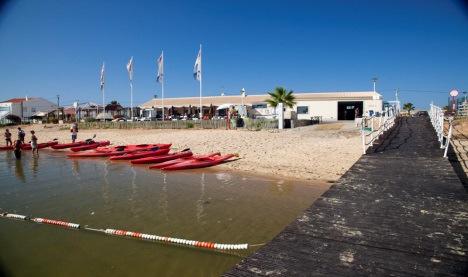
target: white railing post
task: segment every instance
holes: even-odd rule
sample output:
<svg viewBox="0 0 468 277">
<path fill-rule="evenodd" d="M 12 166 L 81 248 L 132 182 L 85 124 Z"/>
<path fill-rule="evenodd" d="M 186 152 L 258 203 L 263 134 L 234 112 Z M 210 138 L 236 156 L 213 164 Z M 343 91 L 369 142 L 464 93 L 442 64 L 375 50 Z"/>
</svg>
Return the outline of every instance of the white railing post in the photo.
<svg viewBox="0 0 468 277">
<path fill-rule="evenodd" d="M 364 123 L 366 119 L 365 117 L 362 117 L 361 126 L 361 134 L 362 142 L 363 154 L 366 154 L 366 140 L 365 129 L 365 125 Z"/>
<path fill-rule="evenodd" d="M 450 119 L 448 135 L 446 139 L 444 154 L 443 158 L 447 158 L 448 149 L 449 149 L 451 137 L 452 135 L 452 120 Z"/>
</svg>

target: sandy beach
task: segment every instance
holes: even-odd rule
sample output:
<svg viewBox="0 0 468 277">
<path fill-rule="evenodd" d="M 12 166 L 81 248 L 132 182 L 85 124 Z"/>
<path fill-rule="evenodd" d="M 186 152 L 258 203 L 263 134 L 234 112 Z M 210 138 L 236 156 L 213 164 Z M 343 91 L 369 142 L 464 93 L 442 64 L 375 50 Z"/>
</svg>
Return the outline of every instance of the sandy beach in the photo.
<svg viewBox="0 0 468 277">
<path fill-rule="evenodd" d="M 253 173 L 265 174 L 307 180 L 314 180 L 335 181 L 351 167 L 361 155 L 360 137 L 359 132 L 353 123 L 334 123 L 317 125 L 279 131 L 275 130 L 250 131 L 240 130 L 181 130 L 141 129 L 126 130 L 112 129 L 79 130 L 78 140 L 89 138 L 97 134 L 96 140 L 110 140 L 113 145 L 151 143 L 173 143 L 173 148 L 180 149 L 189 148 L 195 153 L 205 153 L 217 151 L 224 153 L 239 153 L 239 159 L 235 161 L 218 166 L 218 168 L 247 171 Z M 27 133 L 26 141 L 29 141 L 30 134 L 29 130 L 35 129 L 39 142 L 44 142 L 56 138 L 63 143 L 70 142 L 70 132 L 66 130 L 60 130 L 58 125 L 32 125 L 23 126 Z M 10 128 L 16 139 L 16 127 Z"/>
</svg>

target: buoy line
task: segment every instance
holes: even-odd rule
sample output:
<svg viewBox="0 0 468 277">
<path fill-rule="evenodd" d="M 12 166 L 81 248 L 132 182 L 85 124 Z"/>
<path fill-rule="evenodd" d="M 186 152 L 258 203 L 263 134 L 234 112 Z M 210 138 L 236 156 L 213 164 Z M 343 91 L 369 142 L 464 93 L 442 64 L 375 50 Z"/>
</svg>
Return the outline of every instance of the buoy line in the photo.
<svg viewBox="0 0 468 277">
<path fill-rule="evenodd" d="M 46 224 L 65 227 L 65 228 L 78 229 L 103 233 L 109 235 L 124 237 L 128 237 L 152 241 L 176 244 L 178 245 L 199 248 L 218 250 L 244 250 L 249 248 L 249 244 L 246 243 L 242 244 L 224 244 L 212 242 L 199 241 L 168 237 L 142 233 L 122 230 L 108 228 L 104 229 L 93 228 L 88 226 L 83 227 L 79 224 L 57 220 L 42 218 L 36 218 L 18 214 L 3 212 L 0 213 L 0 217 L 4 218 L 28 221 L 41 224 Z M 258 244 L 250 245 L 250 247 L 259 246 L 265 244 Z"/>
</svg>

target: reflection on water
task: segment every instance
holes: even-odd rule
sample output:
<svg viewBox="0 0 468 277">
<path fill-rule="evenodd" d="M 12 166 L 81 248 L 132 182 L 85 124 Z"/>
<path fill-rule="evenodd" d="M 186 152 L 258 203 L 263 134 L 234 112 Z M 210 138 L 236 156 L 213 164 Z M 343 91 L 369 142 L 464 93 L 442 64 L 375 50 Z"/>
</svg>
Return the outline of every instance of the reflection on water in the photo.
<svg viewBox="0 0 468 277">
<path fill-rule="evenodd" d="M 26 178 L 24 172 L 23 165 L 22 161 L 15 158 L 15 175 L 18 179 L 19 180 L 23 182 L 23 183 L 26 182 Z"/>
<path fill-rule="evenodd" d="M 31 167 L 33 174 L 34 179 L 36 176 L 37 178 L 38 166 L 39 163 L 38 162 L 39 157 L 38 155 L 34 155 L 33 157 L 32 155 L 31 163 Z"/>
<path fill-rule="evenodd" d="M 196 214 L 197 222 L 200 222 L 201 217 L 202 218 L 204 210 L 204 206 L 205 186 L 205 173 L 201 173 L 201 179 L 200 184 L 201 190 L 200 197 L 197 201 L 196 208 L 197 212 Z"/>
<path fill-rule="evenodd" d="M 9 153 L 0 153 L 0 209 L 23 214 L 71 221 L 96 228 L 107 228 L 122 229 L 180 238 L 228 243 L 264 243 L 272 238 L 325 190 L 326 186 L 287 180 L 280 180 L 238 173 L 228 173 L 215 170 L 202 170 L 167 173 L 121 162 L 116 163 L 101 159 L 67 159 L 62 152 L 42 151 L 40 157 L 34 157 L 29 153 L 24 153 L 23 159 L 18 161 Z M 193 249 L 113 237 L 82 231 L 71 231 L 49 226 L 41 226 L 24 222 L 0 219 L 0 259 L 8 272 L 15 276 L 105 276 L 109 275 L 130 276 L 156 275 L 161 276 L 218 276 L 239 261 L 240 257 Z M 245 256 L 255 249 L 237 253 Z"/>
</svg>

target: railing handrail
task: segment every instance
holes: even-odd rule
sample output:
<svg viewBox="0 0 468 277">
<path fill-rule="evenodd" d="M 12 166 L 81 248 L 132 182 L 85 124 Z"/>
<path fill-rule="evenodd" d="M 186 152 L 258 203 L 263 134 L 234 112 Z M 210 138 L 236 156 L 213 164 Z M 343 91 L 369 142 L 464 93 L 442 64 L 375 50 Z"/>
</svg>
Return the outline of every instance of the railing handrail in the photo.
<svg viewBox="0 0 468 277">
<path fill-rule="evenodd" d="M 430 106 L 429 115 L 431 123 L 436 133 L 441 149 L 445 149 L 443 157 L 447 158 L 448 149 L 451 142 L 452 130 L 452 118 L 446 118 L 443 109 L 431 103 Z M 448 120 L 449 126 L 448 134 L 444 136 L 444 124 L 445 120 Z M 445 143 L 443 142 L 445 138 Z"/>
<path fill-rule="evenodd" d="M 367 154 L 367 148 L 373 146 L 374 141 L 375 141 L 385 132 L 390 129 L 394 125 L 397 115 L 397 111 L 392 107 L 390 108 L 386 108 L 384 115 L 381 115 L 378 117 L 374 115 L 369 117 L 363 117 L 361 124 L 361 138 L 362 142 L 363 154 Z M 375 130 L 374 126 L 375 122 L 374 122 L 376 118 L 379 118 L 378 126 Z M 370 131 L 369 129 L 368 124 L 370 121 Z M 371 138 L 367 141 L 368 136 Z"/>
</svg>

